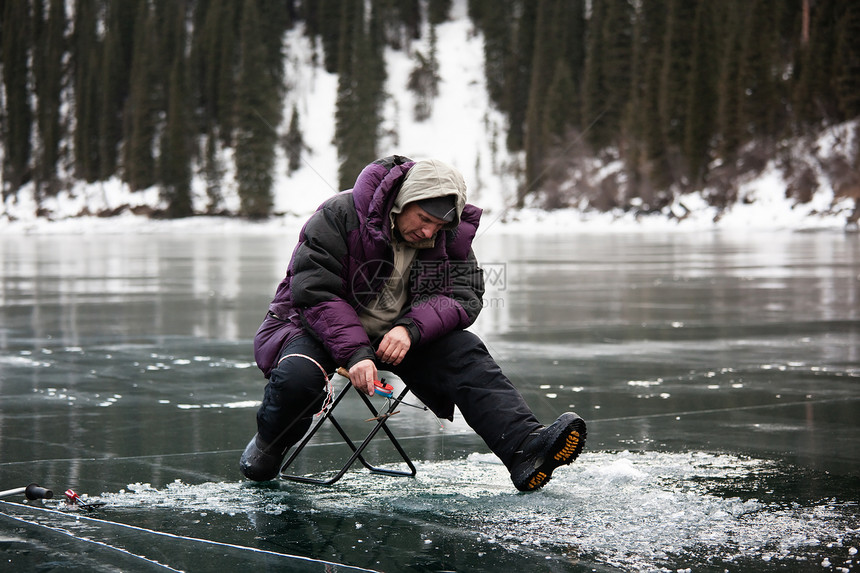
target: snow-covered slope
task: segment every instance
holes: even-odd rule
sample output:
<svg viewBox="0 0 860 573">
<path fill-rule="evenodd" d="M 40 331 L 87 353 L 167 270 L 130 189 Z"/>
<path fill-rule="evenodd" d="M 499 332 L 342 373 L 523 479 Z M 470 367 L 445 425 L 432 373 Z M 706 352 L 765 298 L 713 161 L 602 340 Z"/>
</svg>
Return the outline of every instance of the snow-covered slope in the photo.
<svg viewBox="0 0 860 573">
<path fill-rule="evenodd" d="M 836 199 L 826 177 L 819 177 L 820 186 L 810 203 L 799 204 L 785 197 L 787 184 L 773 160 L 763 174 L 741 185 L 739 196 L 743 201 L 719 214 L 698 195 L 686 195 L 659 215 L 639 217 L 631 213 L 597 213 L 566 209 L 549 212 L 534 209 L 512 210 L 517 181 L 510 173 L 521 159 L 505 152 L 503 117 L 489 105 L 484 83 L 482 39 L 467 18 L 465 2 L 455 2 L 451 21 L 437 27 L 440 92 L 429 119 L 419 123 L 413 119 L 414 98 L 406 86 L 415 59 L 406 51 L 387 50 L 388 68 L 386 118 L 378 155 L 402 154 L 414 159 L 435 158 L 451 163 L 462 171 L 469 187 L 470 201 L 485 208 L 483 230 L 560 232 L 587 228 L 591 230 L 645 229 L 756 228 L 842 228 L 855 203 L 850 198 Z M 279 150 L 274 175 L 275 220 L 263 223 L 217 220 L 220 229 L 254 225 L 260 229 L 298 224 L 326 198 L 337 191 L 337 155 L 333 140 L 337 78 L 313 63 L 314 47 L 299 28 L 287 33 L 285 68 L 290 90 L 279 132 L 286 132 L 293 105 L 299 110 L 301 128 L 307 149 L 300 170 L 288 175 L 284 153 Z M 71 229 L 205 228 L 207 218 L 154 223 L 127 210 L 108 220 L 79 216 L 129 206 L 161 206 L 157 188 L 132 193 L 118 178 L 94 184 L 78 183 L 42 205 L 51 217 L 37 217 L 31 185 L 0 207 L 0 232 L 34 231 L 48 227 Z M 833 149 L 850 156 L 855 124 L 832 127 L 815 143 L 819 150 Z M 222 154 L 224 178 L 221 191 L 225 209 L 235 212 L 239 205 L 231 153 Z M 196 206 L 201 212 L 208 201 L 204 179 L 198 175 L 192 183 Z M 410 49 L 429 53 L 428 33 L 423 40 L 413 43 Z M 804 146 L 798 142 L 798 154 L 804 153 Z"/>
</svg>

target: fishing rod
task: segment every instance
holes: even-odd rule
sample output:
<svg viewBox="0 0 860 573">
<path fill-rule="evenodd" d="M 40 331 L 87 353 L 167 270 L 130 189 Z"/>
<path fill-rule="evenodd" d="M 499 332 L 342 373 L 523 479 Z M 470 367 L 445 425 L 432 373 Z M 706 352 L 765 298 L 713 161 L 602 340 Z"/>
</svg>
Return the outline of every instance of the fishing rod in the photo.
<svg viewBox="0 0 860 573">
<path fill-rule="evenodd" d="M 24 494 L 28 500 L 45 499 L 49 499 L 53 498 L 53 491 L 49 489 L 42 487 L 35 483 L 32 483 L 26 486 L 2 491 L 0 491 L 0 498 L 8 497 L 10 496 Z"/>
<path fill-rule="evenodd" d="M 27 499 L 31 501 L 41 499 L 52 499 L 54 495 L 52 490 L 47 488 L 42 487 L 35 483 L 32 483 L 27 486 L 0 491 L 0 499 L 16 495 L 24 494 Z M 64 494 L 67 504 L 86 511 L 91 511 L 107 504 L 103 502 L 88 502 L 71 489 L 67 489 Z"/>
</svg>

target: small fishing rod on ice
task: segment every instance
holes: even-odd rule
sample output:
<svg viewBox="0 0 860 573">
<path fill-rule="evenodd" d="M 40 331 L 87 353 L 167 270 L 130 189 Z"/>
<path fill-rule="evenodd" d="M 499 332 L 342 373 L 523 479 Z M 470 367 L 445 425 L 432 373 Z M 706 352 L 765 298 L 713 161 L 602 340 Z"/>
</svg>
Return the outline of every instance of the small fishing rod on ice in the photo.
<svg viewBox="0 0 860 573">
<path fill-rule="evenodd" d="M 21 494 L 23 493 L 28 500 L 47 499 L 53 498 L 53 491 L 49 489 L 42 487 L 35 483 L 32 483 L 24 487 L 15 488 L 3 491 L 0 491 L 0 498 L 8 497 Z"/>
<path fill-rule="evenodd" d="M 35 483 L 32 483 L 24 487 L 21 487 L 0 491 L 0 499 L 17 495 L 24 494 L 28 501 L 32 501 L 42 499 L 52 499 L 54 495 L 52 490 L 47 488 L 42 487 Z M 77 493 L 71 489 L 67 489 L 64 494 L 67 504 L 86 511 L 91 511 L 107 504 L 103 502 L 88 502 Z"/>
</svg>

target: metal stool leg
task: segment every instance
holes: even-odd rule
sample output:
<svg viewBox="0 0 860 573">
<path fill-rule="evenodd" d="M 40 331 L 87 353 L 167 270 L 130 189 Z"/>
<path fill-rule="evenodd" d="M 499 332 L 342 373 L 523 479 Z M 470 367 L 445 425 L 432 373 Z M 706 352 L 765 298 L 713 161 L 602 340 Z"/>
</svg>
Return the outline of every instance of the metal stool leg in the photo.
<svg viewBox="0 0 860 573">
<path fill-rule="evenodd" d="M 417 471 L 411 460 L 386 424 L 389 417 L 394 414 L 397 407 L 409 391 L 407 387 L 396 397 L 389 401 L 389 405 L 383 413 L 379 412 L 367 396 L 356 389 L 356 391 L 373 414 L 376 424 L 358 446 L 352 440 L 333 414 L 336 407 L 353 386 L 348 382 L 338 394 L 328 409 L 310 430 L 282 465 L 280 471 L 280 477 L 298 482 L 322 485 L 331 485 L 340 479 L 358 459 L 370 472 L 393 476 L 415 477 Z M 295 475 L 286 473 L 287 469 L 296 459 L 326 420 L 329 420 L 353 452 L 351 456 L 336 474 L 327 479 Z M 403 471 L 381 468 L 371 465 L 361 454 L 380 430 L 384 432 L 402 459 L 409 466 L 409 471 Z"/>
</svg>

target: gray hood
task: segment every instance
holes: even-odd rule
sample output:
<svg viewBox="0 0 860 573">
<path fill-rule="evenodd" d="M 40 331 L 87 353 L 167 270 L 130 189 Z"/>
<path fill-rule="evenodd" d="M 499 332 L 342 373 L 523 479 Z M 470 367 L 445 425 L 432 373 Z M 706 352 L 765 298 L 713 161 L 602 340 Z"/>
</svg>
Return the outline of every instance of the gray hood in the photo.
<svg viewBox="0 0 860 573">
<path fill-rule="evenodd" d="M 438 160 L 433 159 L 417 161 L 408 172 L 402 184 L 390 213 L 392 224 L 395 215 L 399 214 L 408 203 L 429 198 L 453 195 L 456 199 L 456 214 L 455 219 L 443 227 L 447 229 L 453 229 L 459 225 L 462 212 L 466 203 L 466 185 L 462 174 L 455 168 Z"/>
</svg>

